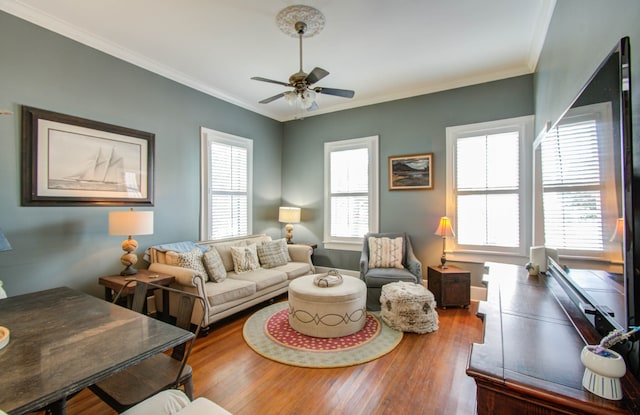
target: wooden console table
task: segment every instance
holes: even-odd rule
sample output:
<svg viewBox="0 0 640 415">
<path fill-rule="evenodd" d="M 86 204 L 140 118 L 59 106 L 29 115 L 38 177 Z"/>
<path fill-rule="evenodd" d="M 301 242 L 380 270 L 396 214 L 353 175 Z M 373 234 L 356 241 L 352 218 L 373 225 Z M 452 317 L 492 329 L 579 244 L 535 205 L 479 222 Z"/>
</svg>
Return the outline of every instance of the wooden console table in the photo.
<svg viewBox="0 0 640 415">
<path fill-rule="evenodd" d="M 605 400 L 583 389 L 581 384 L 584 367 L 579 358 L 581 350 L 586 343 L 597 343 L 600 338 L 594 330 L 590 331 L 588 323 L 580 322 L 581 314 L 563 294 L 562 289 L 552 277 L 540 276 L 531 277 L 522 266 L 489 263 L 489 273 L 484 280 L 488 287 L 487 300 L 479 304 L 478 313 L 484 324 L 484 344 L 472 344 L 467 372 L 477 383 L 477 415 L 528 414 L 640 414 L 640 390 L 637 380 L 628 372 L 623 379 L 624 399 L 620 401 Z"/>
</svg>

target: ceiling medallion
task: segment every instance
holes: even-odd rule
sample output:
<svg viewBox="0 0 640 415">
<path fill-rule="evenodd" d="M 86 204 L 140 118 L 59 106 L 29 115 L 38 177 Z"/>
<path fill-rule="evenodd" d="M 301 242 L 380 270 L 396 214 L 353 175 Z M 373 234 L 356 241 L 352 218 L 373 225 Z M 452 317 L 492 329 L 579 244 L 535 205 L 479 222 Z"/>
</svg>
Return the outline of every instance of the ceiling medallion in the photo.
<svg viewBox="0 0 640 415">
<path fill-rule="evenodd" d="M 319 33 L 324 28 L 325 22 L 325 17 L 320 11 L 312 7 L 304 5 L 294 5 L 285 8 L 279 12 L 276 18 L 276 23 L 281 31 L 289 36 L 297 38 L 299 34 L 295 27 L 297 22 L 303 22 L 307 25 L 302 37 L 311 37 Z"/>
</svg>

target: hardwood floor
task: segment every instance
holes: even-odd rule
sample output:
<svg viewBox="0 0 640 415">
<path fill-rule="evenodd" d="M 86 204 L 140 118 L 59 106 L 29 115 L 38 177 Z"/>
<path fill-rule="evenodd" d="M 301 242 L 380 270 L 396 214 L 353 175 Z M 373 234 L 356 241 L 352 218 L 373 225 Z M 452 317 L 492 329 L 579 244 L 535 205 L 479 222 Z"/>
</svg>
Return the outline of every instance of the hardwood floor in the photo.
<svg viewBox="0 0 640 415">
<path fill-rule="evenodd" d="M 189 362 L 194 369 L 195 395 L 209 398 L 236 415 L 335 414 L 363 415 L 376 414 L 448 414 L 473 415 L 475 411 L 475 382 L 465 374 L 470 344 L 482 341 L 482 321 L 476 317 L 477 303 L 473 301 L 469 309 L 459 308 L 438 309 L 440 330 L 427 334 L 406 333 L 400 344 L 392 352 L 374 361 L 353 367 L 330 369 L 314 369 L 294 367 L 271 361 L 257 354 L 245 344 L 242 335 L 243 323 L 256 309 L 246 311 L 213 326 L 209 336 L 197 340 Z M 84 390 L 69 401 L 67 411 L 69 415 L 81 414 L 104 415 L 115 413 L 88 390 Z"/>
</svg>

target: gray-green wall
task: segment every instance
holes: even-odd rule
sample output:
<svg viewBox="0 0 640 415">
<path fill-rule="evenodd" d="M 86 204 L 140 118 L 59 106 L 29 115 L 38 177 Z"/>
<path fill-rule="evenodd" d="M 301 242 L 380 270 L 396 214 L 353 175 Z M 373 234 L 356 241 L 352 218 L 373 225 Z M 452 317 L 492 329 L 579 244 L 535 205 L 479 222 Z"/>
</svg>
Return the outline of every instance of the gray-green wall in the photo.
<svg viewBox="0 0 640 415">
<path fill-rule="evenodd" d="M 324 142 L 379 135 L 380 203 L 380 232 L 408 232 L 418 258 L 426 265 L 438 264 L 442 251 L 442 240 L 434 232 L 441 216 L 445 215 L 445 140 L 447 127 L 533 114 L 532 75 L 527 75 L 503 80 L 329 114 L 286 123 L 283 151 L 283 200 L 302 208 L 302 221 L 294 229 L 295 239 L 317 242 L 319 246 L 314 260 L 318 265 L 357 270 L 360 252 L 322 250 L 323 226 L 323 178 Z M 434 190 L 404 191 L 388 191 L 388 156 L 433 152 L 434 168 Z"/>
<path fill-rule="evenodd" d="M 0 12 L 0 109 L 12 109 L 16 115 L 0 117 L 0 224 L 14 247 L 13 251 L 0 253 L 0 277 L 10 295 L 66 284 L 100 296 L 96 277 L 119 270 L 120 237 L 108 237 L 106 227 L 108 207 L 20 207 L 20 105 L 28 105 L 156 133 L 156 194 L 154 235 L 138 237 L 141 248 L 157 243 L 198 238 L 199 194 L 199 126 L 203 126 L 254 139 L 256 153 L 254 171 L 254 231 L 279 236 L 283 230 L 275 220 L 279 204 L 294 204 L 304 207 L 302 221 L 294 230 L 296 241 L 320 242 L 322 238 L 322 165 L 324 141 L 380 135 L 381 231 L 396 230 L 409 232 L 424 263 L 435 263 L 440 253 L 440 240 L 432 234 L 438 218 L 444 211 L 444 156 L 445 128 L 449 126 L 536 113 L 536 132 L 547 122 L 558 118 L 620 36 L 631 35 L 632 55 L 633 119 L 636 138 L 640 132 L 640 33 L 640 2 L 633 0 L 558 0 L 536 74 L 325 115 L 281 124 L 188 88 Z M 420 152 L 434 152 L 434 191 L 387 191 L 387 156 Z M 358 253 L 318 250 L 315 261 L 322 265 L 356 269 Z"/>
<path fill-rule="evenodd" d="M 96 277 L 117 272 L 122 268 L 119 262 L 121 237 L 107 235 L 107 213 L 116 207 L 20 207 L 20 106 L 25 105 L 155 133 L 155 206 L 139 209 L 155 211 L 155 231 L 153 235 L 136 237 L 140 245 L 138 253 L 154 243 L 199 239 L 199 133 L 202 126 L 253 139 L 255 154 L 254 173 L 253 230 L 280 236 L 279 224 L 275 220 L 281 197 L 281 150 L 283 131 L 282 124 L 181 85 L 4 13 L 0 11 L 0 109 L 14 111 L 13 116 L 0 116 L 0 224 L 13 247 L 12 251 L 0 253 L 0 277 L 9 295 L 66 285 L 101 296 Z"/>
</svg>

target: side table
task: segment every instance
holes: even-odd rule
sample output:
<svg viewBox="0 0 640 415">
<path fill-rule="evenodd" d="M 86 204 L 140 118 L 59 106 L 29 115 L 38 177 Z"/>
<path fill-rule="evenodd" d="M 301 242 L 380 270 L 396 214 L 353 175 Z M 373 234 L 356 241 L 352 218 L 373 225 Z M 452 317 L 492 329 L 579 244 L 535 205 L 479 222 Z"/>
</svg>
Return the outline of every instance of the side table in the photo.
<svg viewBox="0 0 640 415">
<path fill-rule="evenodd" d="M 454 266 L 450 265 L 443 269 L 439 266 L 428 266 L 428 288 L 434 295 L 438 307 L 445 308 L 449 306 L 461 306 L 467 308 L 470 304 L 470 272 Z"/>
<path fill-rule="evenodd" d="M 105 287 L 105 300 L 109 302 L 113 301 L 114 297 L 130 279 L 136 279 L 144 282 L 148 282 L 163 286 L 168 286 L 175 281 L 175 277 L 168 274 L 154 272 L 144 269 L 139 269 L 137 274 L 129 276 L 122 276 L 117 274 L 99 277 L 99 284 Z M 136 283 L 130 283 L 122 292 L 122 296 L 126 296 L 127 307 L 131 308 L 133 295 Z M 168 295 L 168 291 L 163 290 L 163 312 L 169 303 Z M 152 287 L 149 291 L 153 291 Z"/>
</svg>

